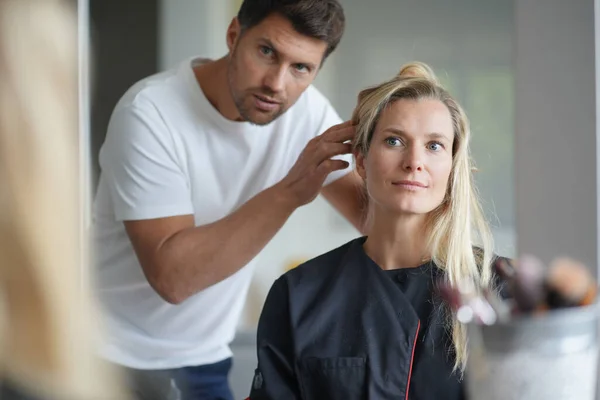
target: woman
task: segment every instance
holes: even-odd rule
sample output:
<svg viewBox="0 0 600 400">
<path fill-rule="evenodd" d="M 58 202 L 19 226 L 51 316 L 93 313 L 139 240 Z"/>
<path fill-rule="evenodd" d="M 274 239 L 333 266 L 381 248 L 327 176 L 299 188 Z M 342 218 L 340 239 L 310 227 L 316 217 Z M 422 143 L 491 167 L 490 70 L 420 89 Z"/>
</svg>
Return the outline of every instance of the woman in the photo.
<svg viewBox="0 0 600 400">
<path fill-rule="evenodd" d="M 82 400 L 117 400 L 125 398 L 118 389 L 113 372 L 94 356 L 98 330 L 94 323 L 95 316 L 89 293 L 81 278 L 81 250 L 86 241 L 80 234 L 77 176 L 77 33 L 72 4 L 56 0 L 0 0 L 0 365 L 0 398 L 7 400 L 39 399 Z"/>
<path fill-rule="evenodd" d="M 361 92 L 353 118 L 358 130 L 354 143 L 357 172 L 363 177 L 370 206 L 369 237 L 354 240 L 287 273 L 275 282 L 264 305 L 258 328 L 258 365 L 252 387 L 250 399 L 408 399 L 421 400 L 460 399 L 464 397 L 461 379 L 467 357 L 465 331 L 435 293 L 434 284 L 441 278 L 452 284 L 467 282 L 484 287 L 492 287 L 491 261 L 491 238 L 473 183 L 469 145 L 470 133 L 467 118 L 461 107 L 440 85 L 429 67 L 419 62 L 404 66 L 396 78 Z"/>
</svg>

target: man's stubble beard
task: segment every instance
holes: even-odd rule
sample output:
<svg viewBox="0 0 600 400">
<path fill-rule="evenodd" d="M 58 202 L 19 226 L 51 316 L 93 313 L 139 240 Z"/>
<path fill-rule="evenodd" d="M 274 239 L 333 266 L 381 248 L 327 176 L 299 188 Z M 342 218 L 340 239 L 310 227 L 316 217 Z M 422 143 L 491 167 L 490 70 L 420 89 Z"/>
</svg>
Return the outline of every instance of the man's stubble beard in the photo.
<svg viewBox="0 0 600 400">
<path fill-rule="evenodd" d="M 233 77 L 238 69 L 234 66 L 235 50 L 228 63 L 227 78 L 228 88 L 229 90 L 237 110 L 243 120 L 257 126 L 265 126 L 270 124 L 286 112 L 289 108 L 285 108 L 285 103 L 282 103 L 281 106 L 271 118 L 265 121 L 257 121 L 251 118 L 249 108 L 245 106 L 244 101 L 246 98 L 250 98 L 250 103 L 252 100 L 253 94 L 246 95 L 238 93 L 234 90 L 234 79 Z M 272 98 L 272 92 L 270 93 L 264 90 L 260 90 L 260 94 L 264 94 Z"/>
</svg>

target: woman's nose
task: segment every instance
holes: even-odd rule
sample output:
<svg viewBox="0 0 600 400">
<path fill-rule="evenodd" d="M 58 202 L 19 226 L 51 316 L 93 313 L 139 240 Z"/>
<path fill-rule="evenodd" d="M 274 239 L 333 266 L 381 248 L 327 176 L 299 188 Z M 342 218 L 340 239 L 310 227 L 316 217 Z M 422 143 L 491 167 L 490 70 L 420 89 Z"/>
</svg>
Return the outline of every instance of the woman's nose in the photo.
<svg viewBox="0 0 600 400">
<path fill-rule="evenodd" d="M 403 161 L 403 169 L 410 171 L 419 171 L 423 169 L 423 160 L 424 156 L 422 150 L 415 148 L 411 148 L 406 151 L 406 156 Z"/>
</svg>

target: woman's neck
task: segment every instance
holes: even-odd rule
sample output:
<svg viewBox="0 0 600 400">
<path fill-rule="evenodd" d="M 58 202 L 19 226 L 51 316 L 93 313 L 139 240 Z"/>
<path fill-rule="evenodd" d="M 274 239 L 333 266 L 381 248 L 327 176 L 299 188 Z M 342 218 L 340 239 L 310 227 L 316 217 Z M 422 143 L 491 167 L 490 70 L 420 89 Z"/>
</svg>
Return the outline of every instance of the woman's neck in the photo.
<svg viewBox="0 0 600 400">
<path fill-rule="evenodd" d="M 425 228 L 425 215 L 414 215 L 392 216 L 375 211 L 368 237 L 363 247 L 368 256 L 384 270 L 416 267 L 423 264 L 429 257 L 427 250 L 427 244 Z"/>
</svg>

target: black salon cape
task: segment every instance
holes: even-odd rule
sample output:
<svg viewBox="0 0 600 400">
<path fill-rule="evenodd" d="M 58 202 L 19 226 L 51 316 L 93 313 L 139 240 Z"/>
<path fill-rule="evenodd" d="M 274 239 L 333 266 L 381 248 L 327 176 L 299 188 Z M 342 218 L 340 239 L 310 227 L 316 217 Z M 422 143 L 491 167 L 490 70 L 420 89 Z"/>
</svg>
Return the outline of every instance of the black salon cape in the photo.
<svg viewBox="0 0 600 400">
<path fill-rule="evenodd" d="M 35 397 L 28 391 L 30 390 L 25 390 L 19 386 L 15 385 L 10 382 L 4 382 L 0 381 L 0 400 L 44 400 L 40 397 Z"/>
<path fill-rule="evenodd" d="M 374 400 L 460 400 L 465 398 L 462 379 L 453 372 L 454 359 L 450 352 L 451 342 L 449 331 L 445 324 L 446 313 L 432 287 L 442 272 L 430 262 L 416 268 L 384 271 L 367 256 L 363 249 L 364 236 L 316 258 L 286 273 L 274 283 L 269 293 L 260 318 L 257 335 L 258 366 L 255 372 L 250 395 L 250 400 L 292 400 L 296 399 L 351 400 L 367 399 Z"/>
</svg>

